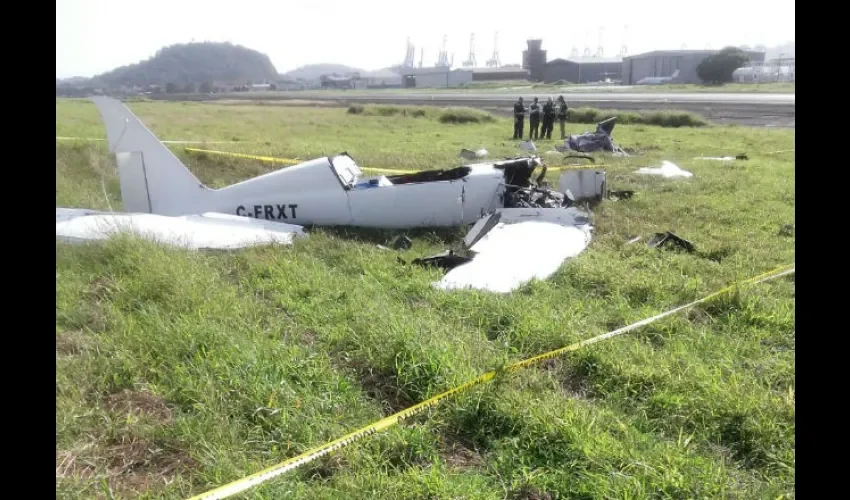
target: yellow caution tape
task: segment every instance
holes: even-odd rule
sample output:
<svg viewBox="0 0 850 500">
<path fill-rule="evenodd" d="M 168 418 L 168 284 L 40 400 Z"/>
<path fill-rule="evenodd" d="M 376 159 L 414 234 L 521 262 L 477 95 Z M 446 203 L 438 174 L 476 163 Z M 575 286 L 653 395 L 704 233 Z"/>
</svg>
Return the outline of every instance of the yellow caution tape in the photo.
<svg viewBox="0 0 850 500">
<path fill-rule="evenodd" d="M 191 152 L 213 154 L 224 156 L 252 159 L 260 161 L 276 163 L 283 163 L 296 164 L 301 160 L 297 159 L 277 158 L 273 157 L 261 156 L 230 152 L 192 148 L 187 148 L 184 150 Z"/>
<path fill-rule="evenodd" d="M 229 144 L 252 143 L 255 141 L 218 141 L 196 140 L 192 141 L 182 140 L 161 140 L 160 142 L 167 144 Z M 56 140 L 81 141 L 104 141 L 107 139 L 101 138 L 80 137 L 62 136 L 56 136 Z"/>
<path fill-rule="evenodd" d="M 309 450 L 297 456 L 243 478 L 201 494 L 192 497 L 188 500 L 205 500 L 226 498 L 251 488 L 339 449 L 343 448 L 371 435 L 398 424 L 405 419 L 422 412 L 446 399 L 493 380 L 498 374 L 512 372 L 528 367 L 534 364 L 631 331 L 683 310 L 713 299 L 734 290 L 740 285 L 758 283 L 778 278 L 795 272 L 794 264 L 778 268 L 724 288 L 705 297 L 613 331 L 603 334 L 530 358 L 510 364 L 499 370 L 487 372 L 472 380 L 439 394 L 420 403 L 377 421 L 335 440 Z"/>
<path fill-rule="evenodd" d="M 56 135 L 56 140 L 67 140 L 88 141 L 103 141 L 106 139 L 102 138 L 95 138 L 79 137 L 57 136 Z"/>
<path fill-rule="evenodd" d="M 587 165 L 572 165 L 553 167 L 547 167 L 548 171 L 560 171 L 564 170 L 585 169 L 592 169 L 610 166 L 606 164 L 589 164 Z"/>
</svg>

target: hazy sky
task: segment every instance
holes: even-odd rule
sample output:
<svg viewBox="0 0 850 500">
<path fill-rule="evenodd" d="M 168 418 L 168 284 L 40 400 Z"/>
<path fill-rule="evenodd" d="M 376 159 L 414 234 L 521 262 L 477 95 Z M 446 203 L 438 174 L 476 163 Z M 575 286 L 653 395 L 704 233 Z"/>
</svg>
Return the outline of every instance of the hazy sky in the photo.
<svg viewBox="0 0 850 500">
<path fill-rule="evenodd" d="M 605 56 L 617 55 L 623 42 L 625 25 L 628 52 L 634 54 L 655 49 L 710 48 L 718 49 L 725 45 L 776 45 L 795 39 L 795 2 L 791 0 L 716 0 L 696 2 L 676 0 L 610 0 L 509 2 L 502 0 L 432 0 L 421 2 L 390 0 L 168 0 L 56 0 L 56 77 L 90 76 L 148 58 L 165 45 L 193 41 L 230 41 L 268 54 L 280 73 L 306 64 L 323 62 L 345 64 L 366 69 L 376 69 L 403 62 L 408 35 L 416 46 L 416 63 L 424 47 L 425 65 L 434 65 L 443 36 L 447 34 L 449 58 L 454 52 L 454 64 L 459 67 L 468 54 L 470 33 L 476 32 L 476 60 L 482 67 L 493 51 L 493 32 L 498 31 L 501 63 L 520 63 L 526 38 L 541 38 L 550 59 L 569 56 L 572 48 L 597 50 L 601 26 Z"/>
</svg>

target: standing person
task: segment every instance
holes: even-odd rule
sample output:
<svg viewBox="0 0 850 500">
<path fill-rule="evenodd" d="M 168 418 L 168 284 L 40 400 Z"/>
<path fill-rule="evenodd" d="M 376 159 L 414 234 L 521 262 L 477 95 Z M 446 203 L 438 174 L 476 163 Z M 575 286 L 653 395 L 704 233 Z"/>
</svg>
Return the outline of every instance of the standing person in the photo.
<svg viewBox="0 0 850 500">
<path fill-rule="evenodd" d="M 529 140 L 538 139 L 538 129 L 540 122 L 540 107 L 538 103 L 538 98 L 534 96 L 533 102 L 530 106 L 529 114 L 530 120 L 530 129 Z"/>
<path fill-rule="evenodd" d="M 566 139 L 565 128 L 565 124 L 567 119 L 568 111 L 568 107 L 564 99 L 563 95 L 558 96 L 558 117 L 560 128 L 560 134 L 562 140 Z"/>
<path fill-rule="evenodd" d="M 514 130 L 513 139 L 522 139 L 524 131 L 524 120 L 526 109 L 523 103 L 523 98 L 519 97 L 517 102 L 514 105 Z"/>
<path fill-rule="evenodd" d="M 554 103 L 552 97 L 549 97 L 543 107 L 543 129 L 541 133 L 541 139 L 551 139 L 555 117 L 555 112 Z"/>
</svg>

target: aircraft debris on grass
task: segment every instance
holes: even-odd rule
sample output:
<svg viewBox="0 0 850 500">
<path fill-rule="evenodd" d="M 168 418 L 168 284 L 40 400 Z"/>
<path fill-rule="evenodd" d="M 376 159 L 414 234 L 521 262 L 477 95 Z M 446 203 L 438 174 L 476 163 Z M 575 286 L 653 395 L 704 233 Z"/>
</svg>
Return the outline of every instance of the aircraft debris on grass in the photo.
<svg viewBox="0 0 850 500">
<path fill-rule="evenodd" d="M 100 240 L 118 231 L 131 230 L 149 238 L 195 248 L 235 248 L 271 242 L 290 244 L 295 236 L 304 235 L 304 225 L 388 228 L 442 227 L 474 224 L 475 242 L 468 242 L 467 249 L 475 255 L 471 268 L 447 275 L 440 288 L 474 288 L 506 292 L 533 278 L 544 278 L 554 273 L 563 261 L 580 253 L 590 242 L 591 227 L 587 214 L 573 206 L 576 197 L 535 186 L 530 180 L 535 169 L 544 163 L 535 156 L 394 175 L 365 176 L 353 158 L 345 152 L 306 161 L 218 189 L 207 188 L 121 101 L 101 95 L 93 98 L 105 125 L 110 151 L 116 154 L 122 199 L 126 213 L 117 214 L 57 208 L 57 238 L 69 241 Z M 605 183 L 593 180 L 566 184 L 601 196 Z M 535 266 L 516 267 L 517 255 L 534 255 Z M 554 248 L 542 259 L 542 248 Z"/>
<path fill-rule="evenodd" d="M 583 153 L 589 153 L 603 151 L 610 152 L 620 156 L 630 156 L 625 151 L 613 142 L 612 133 L 616 123 L 616 117 L 611 117 L 598 123 L 594 132 L 587 132 L 580 134 L 569 135 L 564 141 L 563 145 L 556 146 L 556 150 L 563 152 L 573 151 Z"/>
</svg>

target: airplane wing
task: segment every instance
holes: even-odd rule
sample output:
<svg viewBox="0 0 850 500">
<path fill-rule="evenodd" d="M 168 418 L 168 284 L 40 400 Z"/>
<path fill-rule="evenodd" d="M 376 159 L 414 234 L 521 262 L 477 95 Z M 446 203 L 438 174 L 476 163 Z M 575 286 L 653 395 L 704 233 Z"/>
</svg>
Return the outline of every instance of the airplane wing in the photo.
<svg viewBox="0 0 850 500">
<path fill-rule="evenodd" d="M 207 213 L 174 217 L 143 213 L 115 213 L 76 209 L 57 208 L 56 240 L 74 243 L 103 240 L 119 233 L 132 233 L 143 238 L 193 250 L 206 249 L 228 250 L 263 244 L 291 244 L 295 237 L 306 236 L 301 226 L 218 213 Z"/>
<path fill-rule="evenodd" d="M 536 209 L 532 208 L 504 209 L 484 217 L 477 222 L 466 236 L 465 242 L 469 250 L 476 255 L 471 261 L 450 270 L 435 286 L 440 289 L 475 289 L 507 294 L 533 279 L 546 279 L 556 272 L 565 261 L 580 254 L 590 242 L 592 227 L 585 213 L 575 207 L 559 209 Z"/>
</svg>

